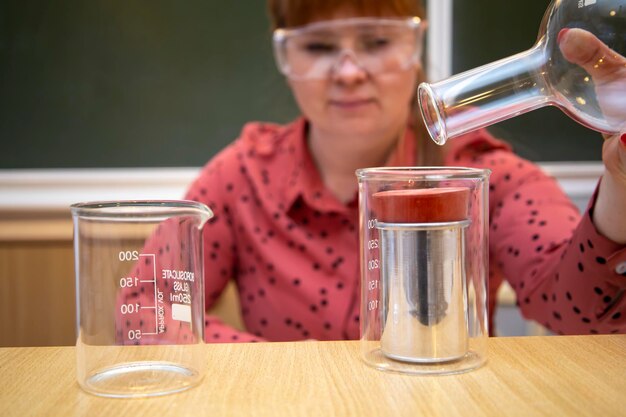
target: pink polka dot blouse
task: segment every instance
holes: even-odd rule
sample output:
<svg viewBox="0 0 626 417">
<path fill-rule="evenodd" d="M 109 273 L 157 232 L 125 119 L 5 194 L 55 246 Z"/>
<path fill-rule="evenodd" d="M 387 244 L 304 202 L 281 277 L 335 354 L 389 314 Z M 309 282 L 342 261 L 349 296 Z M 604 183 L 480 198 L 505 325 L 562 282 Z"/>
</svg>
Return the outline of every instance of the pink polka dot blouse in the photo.
<svg viewBox="0 0 626 417">
<path fill-rule="evenodd" d="M 305 137 L 306 123 L 302 118 L 286 126 L 252 123 L 245 126 L 240 137 L 217 155 L 205 166 L 186 194 L 186 198 L 206 203 L 216 214 L 204 228 L 206 306 L 211 307 L 231 278 L 236 281 L 247 333 L 234 330 L 213 317 L 205 318 L 205 339 L 209 342 L 359 339 L 360 279 L 357 196 L 347 204 L 340 203 L 324 185 L 308 150 Z M 626 248 L 598 234 L 589 217 L 595 197 L 582 217 L 554 180 L 533 164 L 515 155 L 508 145 L 493 138 L 485 131 L 478 131 L 450 142 L 444 165 L 492 169 L 489 198 L 490 236 L 489 308 L 493 318 L 497 290 L 503 279 L 507 279 L 515 290 L 522 313 L 558 334 L 626 333 Z M 409 166 L 416 164 L 416 143 L 409 128 L 391 160 L 393 165 Z"/>
</svg>

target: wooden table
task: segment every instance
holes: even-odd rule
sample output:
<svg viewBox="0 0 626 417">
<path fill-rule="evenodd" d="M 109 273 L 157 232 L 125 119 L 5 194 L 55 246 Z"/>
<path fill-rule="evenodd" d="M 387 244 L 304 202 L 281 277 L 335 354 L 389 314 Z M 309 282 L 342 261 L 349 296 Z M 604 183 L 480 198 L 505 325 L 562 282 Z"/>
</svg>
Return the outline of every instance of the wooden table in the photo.
<svg viewBox="0 0 626 417">
<path fill-rule="evenodd" d="M 386 373 L 367 367 L 360 359 L 359 342 L 308 342 L 208 345 L 207 376 L 201 385 L 186 392 L 148 399 L 110 399 L 93 396 L 82 391 L 75 381 L 75 349 L 71 347 L 0 348 L 0 416 L 48 415 L 71 416 L 227 416 L 503 416 L 626 416 L 626 335 L 609 336 L 584 336 L 505 338 L 490 338 L 488 346 L 489 362 L 480 369 L 462 375 L 421 377 Z"/>
</svg>

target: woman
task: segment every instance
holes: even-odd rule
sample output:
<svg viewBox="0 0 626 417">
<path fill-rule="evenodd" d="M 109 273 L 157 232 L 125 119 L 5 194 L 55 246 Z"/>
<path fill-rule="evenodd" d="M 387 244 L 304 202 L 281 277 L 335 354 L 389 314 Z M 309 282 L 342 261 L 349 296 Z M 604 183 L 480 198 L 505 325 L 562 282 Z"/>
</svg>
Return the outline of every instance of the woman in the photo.
<svg viewBox="0 0 626 417">
<path fill-rule="evenodd" d="M 420 0 L 270 0 L 269 7 L 275 28 L 288 29 L 275 32 L 277 58 L 303 116 L 287 126 L 258 123 L 247 124 L 238 139 L 209 162 L 187 192 L 186 198 L 206 203 L 217 215 L 204 229 L 206 301 L 209 308 L 232 277 L 236 282 L 247 332 L 239 332 L 222 324 L 217 318 L 207 318 L 205 336 L 208 342 L 352 339 L 359 338 L 359 260 L 356 168 L 380 166 L 447 165 L 490 168 L 490 312 L 493 316 L 496 291 L 505 276 L 516 291 L 522 313 L 558 333 L 626 333 L 626 246 L 626 220 L 621 212 L 626 206 L 626 136 L 607 138 L 604 147 L 605 174 L 587 212 L 582 217 L 555 183 L 536 166 L 513 154 L 509 146 L 481 130 L 454 140 L 441 149 L 431 142 L 413 108 L 415 87 L 424 77 L 419 59 L 421 26 L 416 26 L 413 16 L 425 16 Z M 576 52 L 576 34 L 567 33 L 562 41 L 572 46 L 568 59 L 584 65 L 588 60 Z M 375 59 L 378 51 L 393 48 L 383 61 Z"/>
</svg>

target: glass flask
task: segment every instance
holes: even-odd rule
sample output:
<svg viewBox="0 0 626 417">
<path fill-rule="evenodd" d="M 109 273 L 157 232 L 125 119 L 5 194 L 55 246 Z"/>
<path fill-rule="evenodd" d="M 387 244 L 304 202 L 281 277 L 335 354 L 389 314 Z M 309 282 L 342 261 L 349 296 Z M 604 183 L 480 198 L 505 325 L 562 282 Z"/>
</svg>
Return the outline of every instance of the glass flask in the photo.
<svg viewBox="0 0 626 417">
<path fill-rule="evenodd" d="M 541 107 L 551 105 L 558 107 L 574 120 L 591 129 L 608 134 L 616 134 L 626 130 L 626 66 L 623 58 L 626 53 L 626 0 L 553 0 L 547 10 L 541 24 L 536 44 L 529 50 L 462 73 L 432 84 L 423 83 L 418 86 L 418 102 L 423 117 L 430 134 L 434 141 L 442 145 L 450 138 L 493 124 Z M 564 29 L 581 29 L 589 32 L 584 40 L 588 45 L 594 36 L 610 48 L 589 61 L 588 71 L 566 59 L 559 45 L 565 33 Z M 593 75 L 602 75 L 594 80 Z"/>
</svg>

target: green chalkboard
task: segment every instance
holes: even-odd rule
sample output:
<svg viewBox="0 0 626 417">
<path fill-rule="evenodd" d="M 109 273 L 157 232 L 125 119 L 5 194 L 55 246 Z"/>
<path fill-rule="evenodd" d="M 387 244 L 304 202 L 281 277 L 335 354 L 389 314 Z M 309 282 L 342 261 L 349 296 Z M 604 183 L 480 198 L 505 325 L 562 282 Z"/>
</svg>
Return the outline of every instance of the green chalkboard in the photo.
<svg viewBox="0 0 626 417">
<path fill-rule="evenodd" d="M 550 2 L 546 0 L 505 1 L 497 0 L 454 0 L 453 51 L 453 72 L 457 73 L 501 59 L 529 49 L 535 44 L 541 20 Z M 535 161 L 592 161 L 601 159 L 602 138 L 600 134 L 581 126 L 555 107 L 545 107 L 497 124 L 489 128 L 491 132 L 513 145 L 518 154 Z"/>
<path fill-rule="evenodd" d="M 275 69 L 271 52 L 269 24 L 263 0 L 220 1 L 214 0 L 130 0 L 75 0 L 39 1 L 1 0 L 0 8 L 0 168 L 162 167 L 199 166 L 236 137 L 244 123 L 251 120 L 287 122 L 298 114 L 285 82 Z M 504 2 L 496 0 L 455 0 L 454 5 L 454 71 L 458 72 L 526 49 L 532 45 L 547 1 Z M 494 126 L 494 133 L 512 142 L 522 155 L 534 160 L 591 160 L 600 158 L 600 140 L 598 135 L 579 126 L 555 109 L 543 109 Z"/>
<path fill-rule="evenodd" d="M 285 82 L 275 69 L 271 50 L 269 25 L 264 1 L 170 0 L 73 0 L 41 1 L 1 0 L 0 5 L 0 138 L 3 145 L 0 154 L 0 168 L 199 166 L 236 137 L 244 123 L 251 120 L 288 121 L 297 114 Z"/>
</svg>

